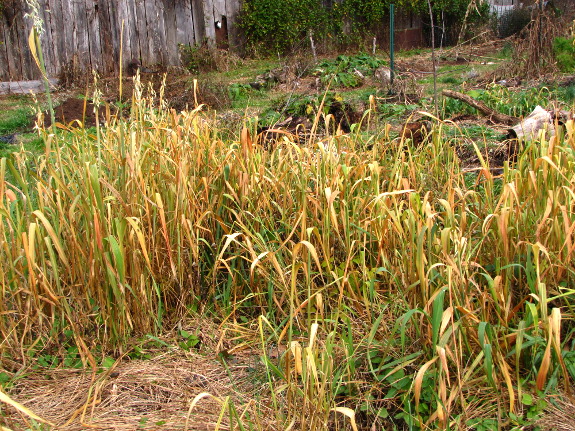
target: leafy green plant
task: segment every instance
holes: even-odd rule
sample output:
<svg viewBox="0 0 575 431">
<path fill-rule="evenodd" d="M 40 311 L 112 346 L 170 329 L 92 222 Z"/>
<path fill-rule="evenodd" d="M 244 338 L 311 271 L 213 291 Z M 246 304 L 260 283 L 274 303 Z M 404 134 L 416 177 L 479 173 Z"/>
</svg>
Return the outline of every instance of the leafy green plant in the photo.
<svg viewBox="0 0 575 431">
<path fill-rule="evenodd" d="M 327 11 L 320 0 L 247 0 L 243 2 L 239 24 L 245 35 L 252 50 L 257 51 L 262 48 L 276 52 L 285 52 L 305 40 L 309 30 L 313 30 L 317 37 L 325 36 L 336 23 L 329 19 Z"/>
<path fill-rule="evenodd" d="M 200 343 L 200 339 L 197 335 L 184 330 L 180 330 L 179 333 L 180 337 L 182 337 L 183 341 L 180 341 L 178 344 L 181 348 L 187 351 L 188 351 L 195 347 Z"/>
<path fill-rule="evenodd" d="M 368 0 L 347 0 L 330 2 L 329 6 L 318 0 L 248 0 L 243 3 L 240 24 L 251 50 L 260 51 L 284 52 L 294 47 L 306 44 L 308 32 L 312 29 L 315 39 L 339 43 L 354 43 L 363 42 L 368 34 L 371 41 L 372 34 L 385 35 L 388 27 L 381 24 L 387 21 L 390 4 L 394 3 L 403 13 L 425 13 L 427 5 L 426 0 L 384 0 L 380 1 Z M 433 2 L 433 11 L 442 21 L 452 38 L 457 35 L 469 4 L 469 0 L 441 0 Z M 488 20 L 488 6 L 482 2 L 467 17 L 468 21 L 477 25 Z M 344 22 L 348 23 L 344 32 Z"/>
<path fill-rule="evenodd" d="M 228 92 L 231 100 L 236 101 L 245 100 L 249 94 L 253 89 L 249 84 L 233 83 L 228 88 Z"/>
<path fill-rule="evenodd" d="M 312 73 L 320 78 L 323 84 L 330 84 L 334 87 L 342 87 L 351 88 L 359 86 L 363 81 L 363 77 L 372 76 L 375 70 L 385 62 L 376 57 L 365 54 L 359 54 L 355 56 L 340 55 L 335 60 L 325 61 L 319 64 Z"/>
<path fill-rule="evenodd" d="M 394 118 L 399 119 L 403 119 L 411 113 L 418 109 L 418 105 L 409 105 L 393 103 L 384 103 L 378 105 L 378 111 L 383 118 L 387 119 Z"/>
<path fill-rule="evenodd" d="M 559 69 L 563 72 L 570 72 L 575 70 L 575 38 L 557 37 L 553 43 L 553 49 L 557 63 Z"/>
</svg>

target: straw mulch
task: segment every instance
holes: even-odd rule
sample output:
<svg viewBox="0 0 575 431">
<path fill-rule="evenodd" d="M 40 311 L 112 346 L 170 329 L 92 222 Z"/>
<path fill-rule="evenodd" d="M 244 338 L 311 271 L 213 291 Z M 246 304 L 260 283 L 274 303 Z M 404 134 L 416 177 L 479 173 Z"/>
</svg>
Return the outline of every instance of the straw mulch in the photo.
<svg viewBox="0 0 575 431">
<path fill-rule="evenodd" d="M 225 365 L 215 359 L 198 354 L 173 349 L 150 360 L 128 360 L 120 363 L 112 369 L 94 376 L 88 371 L 64 369 L 35 371 L 16 381 L 10 392 L 12 399 L 22 404 L 37 415 L 55 425 L 54 429 L 70 431 L 90 429 L 97 430 L 131 430 L 142 429 L 197 430 L 230 429 L 229 403 L 225 402 L 228 397 L 244 423 L 248 423 L 248 416 L 253 421 L 266 421 L 253 423 L 260 429 L 277 429 L 276 424 L 272 423 L 273 415 L 264 403 L 270 398 L 261 363 L 256 355 L 248 353 L 228 359 Z M 12 430 L 25 429 L 30 425 L 30 420 L 10 407 L 0 413 L 5 426 Z M 191 410 L 193 399 L 204 392 L 213 395 L 202 397 Z"/>
<path fill-rule="evenodd" d="M 575 431 L 575 399 L 568 397 L 561 399 L 556 399 L 549 403 L 542 417 L 537 424 L 542 430 L 565 431 Z"/>
</svg>

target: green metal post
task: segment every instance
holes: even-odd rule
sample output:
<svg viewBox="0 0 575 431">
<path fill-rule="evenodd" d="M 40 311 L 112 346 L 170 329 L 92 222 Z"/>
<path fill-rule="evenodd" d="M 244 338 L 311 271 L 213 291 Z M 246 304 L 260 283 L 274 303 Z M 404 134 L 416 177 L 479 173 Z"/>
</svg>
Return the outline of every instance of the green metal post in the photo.
<svg viewBox="0 0 575 431">
<path fill-rule="evenodd" d="M 390 4 L 390 87 L 390 91 L 392 91 L 394 82 L 394 32 L 395 34 L 394 27 L 394 4 Z"/>
</svg>

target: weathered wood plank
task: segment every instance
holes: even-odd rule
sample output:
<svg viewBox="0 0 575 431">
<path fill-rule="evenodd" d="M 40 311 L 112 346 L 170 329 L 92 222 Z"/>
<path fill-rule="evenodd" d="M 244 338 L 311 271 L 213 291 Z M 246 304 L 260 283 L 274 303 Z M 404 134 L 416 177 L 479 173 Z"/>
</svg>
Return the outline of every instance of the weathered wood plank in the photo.
<svg viewBox="0 0 575 431">
<path fill-rule="evenodd" d="M 88 27 L 87 26 L 89 52 L 91 68 L 97 71 L 101 71 L 102 67 L 102 53 L 100 41 L 100 34 L 99 13 L 98 15 L 99 6 L 98 2 L 93 0 L 86 0 L 86 16 Z"/>
<path fill-rule="evenodd" d="M 155 64 L 161 61 L 161 55 L 157 23 L 158 17 L 158 12 L 156 2 L 155 0 L 146 0 L 145 4 L 146 16 L 146 23 L 148 39 L 148 48 L 149 64 Z"/>
<path fill-rule="evenodd" d="M 176 44 L 193 45 L 195 42 L 192 13 L 192 8 L 190 0 L 175 0 L 174 7 L 176 18 Z"/>
<path fill-rule="evenodd" d="M 17 43 L 14 37 L 14 21 L 9 22 L 4 29 L 4 37 L 3 39 L 6 45 L 6 55 L 8 67 L 8 80 L 14 80 L 22 78 L 22 63 L 18 57 L 17 49 Z"/>
<path fill-rule="evenodd" d="M 52 53 L 53 57 L 51 60 L 51 65 L 52 69 L 48 72 L 49 76 L 55 76 L 59 73 L 66 62 L 65 54 L 64 39 L 61 34 L 63 26 L 62 21 L 63 20 L 61 4 L 61 0 L 48 0 L 46 5 L 47 17 L 46 26 L 49 27 L 52 35 Z"/>
<path fill-rule="evenodd" d="M 237 22 L 240 11 L 241 5 L 240 1 L 236 0 L 226 0 L 225 10 L 226 10 L 228 30 L 229 42 L 231 49 L 236 48 L 239 44 L 239 30 L 237 26 Z"/>
<path fill-rule="evenodd" d="M 165 42 L 167 50 L 165 62 L 169 65 L 175 65 L 179 64 L 179 56 L 176 31 L 177 29 L 175 2 L 168 0 L 162 0 L 164 16 L 165 34 Z"/>
<path fill-rule="evenodd" d="M 203 43 L 206 36 L 205 28 L 203 3 L 202 0 L 191 0 L 192 8 L 192 13 L 194 25 L 195 43 L 199 45 Z"/>
<path fill-rule="evenodd" d="M 127 8 L 128 20 L 126 26 L 126 34 L 131 40 L 131 46 L 130 55 L 124 55 L 124 66 L 128 63 L 133 59 L 139 59 L 141 50 L 140 45 L 141 44 L 138 32 L 138 26 L 136 8 L 135 0 L 127 0 Z"/>
<path fill-rule="evenodd" d="M 98 11 L 100 27 L 100 35 L 99 33 L 102 56 L 102 68 L 101 73 L 108 74 L 114 71 L 114 56 L 113 41 L 110 12 L 110 3 L 115 1 L 113 0 L 99 0 L 99 6 Z"/>
<path fill-rule="evenodd" d="M 119 36 L 123 35 L 122 40 L 118 39 L 121 44 L 118 48 L 118 59 L 120 54 L 120 49 L 123 58 L 119 59 L 124 66 L 128 63 L 133 56 L 132 45 L 133 40 L 130 34 L 131 26 L 128 9 L 127 0 L 120 0 L 117 4 L 117 24 L 118 26 L 117 31 Z"/>
<path fill-rule="evenodd" d="M 121 22 L 119 14 L 119 2 L 116 0 L 110 0 L 109 7 L 109 16 L 111 24 L 112 40 L 113 64 L 113 71 L 117 73 L 119 69 L 120 55 L 120 42 Z"/>
<path fill-rule="evenodd" d="M 50 18 L 47 9 L 49 9 L 49 0 L 39 0 L 39 15 L 43 22 L 43 28 L 45 30 L 41 33 L 40 40 L 47 75 L 52 76 L 57 73 L 54 64 L 56 57 L 54 50 L 54 46 L 52 34 L 52 28 L 50 24 Z"/>
<path fill-rule="evenodd" d="M 170 48 L 167 44 L 167 30 L 165 22 L 165 15 L 164 0 L 156 0 L 157 20 L 157 31 L 156 35 L 157 39 L 155 42 L 157 48 L 158 48 L 160 56 L 160 63 L 164 64 L 168 64 L 169 54 L 169 50 Z"/>
<path fill-rule="evenodd" d="M 79 60 L 86 70 L 90 70 L 91 66 L 89 63 L 89 50 L 87 33 L 86 29 L 88 28 L 86 13 L 86 6 L 84 0 L 72 0 L 74 11 L 74 32 L 76 40 L 76 49 Z"/>
<path fill-rule="evenodd" d="M 23 78 L 21 54 L 19 51 L 17 25 L 16 17 L 20 12 L 13 7 L 10 11 L 10 19 L 7 23 L 4 40 L 5 40 L 7 49 L 7 56 L 11 80 Z"/>
<path fill-rule="evenodd" d="M 34 93 L 42 93 L 44 90 L 44 82 L 41 80 L 35 80 L 31 81 L 18 81 L 0 82 L 0 95 L 13 94 L 27 94 L 31 92 Z M 58 84 L 58 79 L 53 78 L 49 80 L 52 87 L 55 88 Z"/>
<path fill-rule="evenodd" d="M 10 79 L 10 66 L 8 60 L 7 43 L 8 39 L 6 35 L 6 30 L 7 26 L 6 24 L 6 20 L 0 17 L 0 80 L 6 80 L 6 81 Z"/>
<path fill-rule="evenodd" d="M 32 27 L 29 19 L 24 18 L 24 13 L 28 10 L 26 9 L 17 14 L 14 21 L 15 35 L 17 42 L 19 56 L 21 65 L 22 75 L 26 80 L 31 79 L 35 79 L 39 78 L 35 74 L 35 65 L 32 60 L 28 43 L 28 38 L 31 27 Z"/>
<path fill-rule="evenodd" d="M 72 63 L 76 62 L 79 67 L 80 58 L 77 55 L 77 48 L 76 37 L 74 27 L 74 23 L 75 19 L 73 14 L 74 10 L 70 0 L 61 1 L 62 19 L 61 37 L 64 41 L 64 63 Z"/>
<path fill-rule="evenodd" d="M 156 4 L 158 13 L 158 45 L 160 49 L 161 57 L 161 63 L 165 65 L 170 63 L 169 62 L 170 53 L 169 55 L 170 46 L 169 48 L 168 43 L 167 37 L 168 35 L 168 29 L 166 25 L 166 15 L 165 6 L 166 0 L 156 0 Z M 173 9 L 173 3 L 167 6 Z"/>
<path fill-rule="evenodd" d="M 138 37 L 140 49 L 140 59 L 143 65 L 148 65 L 154 62 L 151 56 L 151 52 L 153 49 L 153 44 L 148 36 L 147 22 L 146 15 L 146 5 L 143 0 L 136 0 L 136 9 Z"/>
<path fill-rule="evenodd" d="M 204 26 L 204 36 L 208 45 L 211 46 L 215 46 L 215 31 L 214 4 L 213 0 L 204 0 L 202 3 L 203 18 Z"/>
</svg>

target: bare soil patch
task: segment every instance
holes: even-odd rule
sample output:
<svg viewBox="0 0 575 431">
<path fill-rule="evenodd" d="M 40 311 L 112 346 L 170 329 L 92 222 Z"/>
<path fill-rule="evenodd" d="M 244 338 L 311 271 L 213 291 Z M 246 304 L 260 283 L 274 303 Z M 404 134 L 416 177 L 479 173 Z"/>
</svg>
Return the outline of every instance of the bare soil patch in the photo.
<svg viewBox="0 0 575 431">
<path fill-rule="evenodd" d="M 59 105 L 54 108 L 55 121 L 62 124 L 67 125 L 79 126 L 82 125 L 86 128 L 95 127 L 97 123 L 96 108 L 94 104 L 90 101 L 73 97 L 71 97 L 62 101 Z M 106 106 L 100 106 L 97 111 L 98 113 L 99 121 L 102 122 L 106 115 Z M 51 120 L 49 112 L 44 112 L 44 123 L 45 127 L 51 126 Z M 118 110 L 112 107 L 113 111 L 117 111 Z"/>
</svg>

